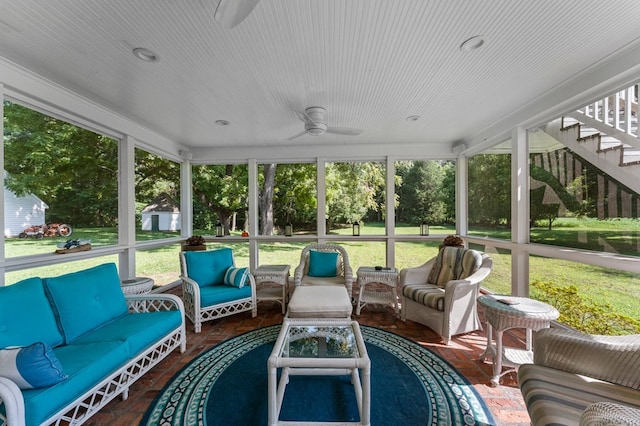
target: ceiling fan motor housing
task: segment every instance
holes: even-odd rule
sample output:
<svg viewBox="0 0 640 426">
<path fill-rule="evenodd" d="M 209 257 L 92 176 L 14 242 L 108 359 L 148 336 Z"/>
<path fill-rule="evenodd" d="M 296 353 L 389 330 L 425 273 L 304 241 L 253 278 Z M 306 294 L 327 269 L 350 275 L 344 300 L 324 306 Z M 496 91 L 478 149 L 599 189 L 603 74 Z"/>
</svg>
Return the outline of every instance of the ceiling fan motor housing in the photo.
<svg viewBox="0 0 640 426">
<path fill-rule="evenodd" d="M 305 113 L 310 120 L 305 123 L 305 130 L 307 134 L 314 136 L 321 135 L 325 133 L 327 129 L 326 110 L 321 107 L 310 107 L 305 110 Z"/>
</svg>

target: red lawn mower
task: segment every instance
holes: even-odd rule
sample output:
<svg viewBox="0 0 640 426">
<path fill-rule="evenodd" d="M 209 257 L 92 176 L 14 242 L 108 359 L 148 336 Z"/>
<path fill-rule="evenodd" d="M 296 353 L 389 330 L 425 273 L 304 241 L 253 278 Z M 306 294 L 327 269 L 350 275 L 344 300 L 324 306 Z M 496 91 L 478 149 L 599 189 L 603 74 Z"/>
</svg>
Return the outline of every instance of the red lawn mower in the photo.
<svg viewBox="0 0 640 426">
<path fill-rule="evenodd" d="M 32 236 L 37 239 L 41 239 L 45 237 L 55 237 L 60 236 L 65 237 L 69 236 L 73 233 L 71 226 L 64 224 L 44 224 L 42 225 L 37 225 L 29 227 L 19 234 L 19 238 L 26 238 Z"/>
</svg>

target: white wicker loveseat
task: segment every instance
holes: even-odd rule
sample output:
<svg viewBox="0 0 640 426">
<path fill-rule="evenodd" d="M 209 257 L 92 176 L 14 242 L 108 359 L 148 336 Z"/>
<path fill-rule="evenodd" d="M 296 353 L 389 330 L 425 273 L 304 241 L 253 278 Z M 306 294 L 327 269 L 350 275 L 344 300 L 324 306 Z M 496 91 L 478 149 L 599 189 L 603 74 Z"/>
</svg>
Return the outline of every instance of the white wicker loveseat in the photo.
<svg viewBox="0 0 640 426">
<path fill-rule="evenodd" d="M 577 331 L 551 328 L 534 332 L 534 363 L 520 366 L 518 373 L 518 382 L 532 422 L 534 426 L 551 424 L 566 425 L 640 425 L 640 335 L 616 336 L 605 336 L 584 334 Z"/>
<path fill-rule="evenodd" d="M 438 256 L 417 267 L 401 269 L 399 279 L 399 293 L 401 300 L 401 315 L 403 322 L 408 319 L 427 326 L 440 335 L 445 344 L 449 344 L 452 336 L 481 329 L 481 325 L 477 312 L 477 298 L 481 283 L 488 275 L 492 268 L 492 261 L 489 256 L 478 251 L 455 247 L 446 246 L 439 251 Z"/>
<path fill-rule="evenodd" d="M 30 278 L 6 287 L 0 287 L 0 379 L 0 426 L 82 424 L 119 394 L 126 400 L 131 385 L 178 347 L 184 352 L 187 347 L 182 300 L 172 295 L 141 295 L 123 296 L 115 264 L 108 263 L 81 271 L 52 278 Z"/>
</svg>

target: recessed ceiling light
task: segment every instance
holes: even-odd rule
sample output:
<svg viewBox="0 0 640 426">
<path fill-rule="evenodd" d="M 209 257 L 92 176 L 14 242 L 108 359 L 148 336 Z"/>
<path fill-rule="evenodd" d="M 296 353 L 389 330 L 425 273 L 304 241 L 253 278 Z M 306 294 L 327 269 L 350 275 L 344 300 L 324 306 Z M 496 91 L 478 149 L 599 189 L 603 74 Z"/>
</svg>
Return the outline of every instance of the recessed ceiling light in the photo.
<svg viewBox="0 0 640 426">
<path fill-rule="evenodd" d="M 463 51 L 472 51 L 477 49 L 481 47 L 485 42 L 485 38 L 481 35 L 477 35 L 470 38 L 466 40 L 460 45 L 460 49 Z"/>
<path fill-rule="evenodd" d="M 215 123 L 216 124 L 220 126 L 226 126 L 230 125 L 230 122 L 226 120 L 216 120 Z"/>
<path fill-rule="evenodd" d="M 159 57 L 157 54 L 150 50 L 142 47 L 138 47 L 133 49 L 133 54 L 138 58 L 144 61 L 149 62 L 157 62 L 159 61 Z"/>
<path fill-rule="evenodd" d="M 404 119 L 407 121 L 416 121 L 420 119 L 420 116 L 416 115 L 411 115 L 413 116 L 409 116 Z"/>
</svg>

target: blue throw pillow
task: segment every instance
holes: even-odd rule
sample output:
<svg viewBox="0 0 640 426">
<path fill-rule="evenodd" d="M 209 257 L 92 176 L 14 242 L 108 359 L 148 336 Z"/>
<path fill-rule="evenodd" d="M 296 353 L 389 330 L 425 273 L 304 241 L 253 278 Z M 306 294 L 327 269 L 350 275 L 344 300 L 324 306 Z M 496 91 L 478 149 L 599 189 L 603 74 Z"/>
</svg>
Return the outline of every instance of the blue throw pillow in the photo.
<svg viewBox="0 0 640 426">
<path fill-rule="evenodd" d="M 314 277 L 336 277 L 338 270 L 339 253 L 335 252 L 328 252 L 313 250 L 309 250 L 309 266 L 308 275 Z"/>
<path fill-rule="evenodd" d="M 234 266 L 233 253 L 232 249 L 228 248 L 221 248 L 221 249 L 205 251 L 192 251 L 184 252 L 185 261 L 187 269 L 187 275 L 197 283 L 201 287 L 223 284 L 225 274 L 228 267 Z"/>
<path fill-rule="evenodd" d="M 244 287 L 248 278 L 248 268 L 243 268 L 229 267 L 226 271 L 223 283 L 226 285 L 235 287 L 240 288 Z"/>
<path fill-rule="evenodd" d="M 54 306 L 65 337 L 65 341 L 69 343 L 88 332 L 114 319 L 126 314 L 128 310 L 124 295 L 120 286 L 120 281 L 115 263 L 107 263 L 95 267 L 55 277 L 44 279 L 45 287 Z"/>
<path fill-rule="evenodd" d="M 61 365 L 50 346 L 42 342 L 38 342 L 25 347 L 16 347 L 0 349 L 0 376 L 8 378 L 15 382 L 20 389 L 31 389 L 51 386 L 69 377 L 64 373 Z"/>
</svg>

